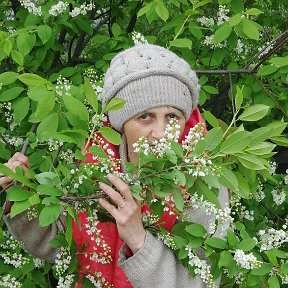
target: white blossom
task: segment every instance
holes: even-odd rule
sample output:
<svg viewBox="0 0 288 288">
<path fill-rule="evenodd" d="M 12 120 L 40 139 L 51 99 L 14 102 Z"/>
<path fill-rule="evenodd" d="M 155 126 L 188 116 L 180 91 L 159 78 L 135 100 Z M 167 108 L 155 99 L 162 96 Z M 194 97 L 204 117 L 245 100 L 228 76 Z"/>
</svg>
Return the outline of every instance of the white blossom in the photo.
<svg viewBox="0 0 288 288">
<path fill-rule="evenodd" d="M 197 18 L 197 20 L 200 24 L 201 23 L 202 26 L 209 27 L 213 26 L 215 23 L 214 19 L 213 18 L 209 18 L 204 16 Z"/>
<path fill-rule="evenodd" d="M 134 45 L 144 44 L 148 44 L 148 42 L 142 34 L 138 32 L 134 31 L 132 33 L 132 39 L 134 43 Z"/>
<path fill-rule="evenodd" d="M 72 11 L 68 13 L 70 14 L 70 16 L 74 18 L 75 17 L 76 17 L 81 14 L 82 15 L 86 15 L 88 11 L 90 11 L 95 8 L 95 4 L 91 2 L 87 4 L 86 3 L 85 1 L 84 3 L 79 6 L 81 7 L 74 7 Z"/>
<path fill-rule="evenodd" d="M 288 232 L 283 230 L 284 229 L 288 228 L 285 226 L 283 226 L 287 228 L 285 228 L 279 230 L 273 229 L 275 228 L 270 228 L 266 230 L 261 230 L 257 233 L 260 237 L 260 241 L 261 245 L 260 247 L 260 251 L 264 251 L 269 250 L 275 248 L 279 248 L 283 243 L 287 243 L 288 241 Z"/>
<path fill-rule="evenodd" d="M 68 3 L 61 1 L 60 1 L 56 4 L 51 6 L 48 13 L 53 16 L 56 16 L 63 13 L 64 12 L 65 12 L 68 6 Z"/>
<path fill-rule="evenodd" d="M 219 5 L 219 10 L 217 14 L 217 21 L 216 21 L 218 26 L 221 25 L 229 20 L 229 16 L 226 15 L 229 13 L 229 10 L 226 5 Z"/>
<path fill-rule="evenodd" d="M 27 9 L 29 13 L 39 16 L 43 15 L 42 14 L 42 12 L 41 7 L 37 7 L 35 3 L 34 2 L 36 1 L 26 0 L 19 0 L 19 1 L 21 5 L 22 6 L 26 9 Z"/>
<path fill-rule="evenodd" d="M 237 264 L 241 267 L 245 269 L 253 269 L 257 268 L 261 266 L 261 262 L 257 260 L 257 258 L 252 254 L 254 253 L 245 254 L 243 250 L 239 249 L 236 249 L 235 252 L 234 257 L 233 257 Z"/>
<path fill-rule="evenodd" d="M 21 283 L 14 277 L 13 277 L 9 274 L 8 274 L 4 276 L 0 276 L 0 286 L 4 288 L 18 288 L 22 287 L 22 283 Z"/>
<path fill-rule="evenodd" d="M 275 187 L 276 188 L 272 189 L 271 193 L 273 198 L 274 203 L 278 206 L 284 203 L 286 199 L 286 191 L 284 189 L 280 190 L 279 188 Z"/>
</svg>

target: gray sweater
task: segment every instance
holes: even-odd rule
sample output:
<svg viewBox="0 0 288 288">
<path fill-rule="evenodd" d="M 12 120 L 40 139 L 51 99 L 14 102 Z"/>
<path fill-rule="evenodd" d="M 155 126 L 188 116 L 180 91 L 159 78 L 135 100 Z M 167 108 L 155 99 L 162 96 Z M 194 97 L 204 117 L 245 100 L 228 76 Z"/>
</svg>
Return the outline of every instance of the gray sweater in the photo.
<svg viewBox="0 0 288 288">
<path fill-rule="evenodd" d="M 120 254 L 118 265 L 124 270 L 127 276 L 135 288 L 145 288 L 149 287 L 160 288 L 185 288 L 189 287 L 200 288 L 204 288 L 208 286 L 198 277 L 192 278 L 188 273 L 187 269 L 177 259 L 172 251 L 164 245 L 163 241 L 156 238 L 147 231 L 147 235 L 144 244 L 140 250 L 131 257 L 126 260 L 125 253 L 125 246 L 123 246 L 119 252 Z M 24 243 L 25 249 L 33 255 L 50 262 L 54 261 L 58 251 L 49 246 L 49 241 L 55 237 L 58 232 L 64 229 L 63 223 L 62 219 L 51 225 L 43 228 L 39 228 L 38 219 L 29 220 L 25 212 L 11 219 L 8 213 L 4 219 L 10 231 L 15 238 Z M 207 216 L 201 208 L 189 211 L 189 220 L 201 224 L 207 229 L 212 216 Z M 219 194 L 219 201 L 222 208 L 229 202 L 227 189 L 222 189 Z M 221 229 L 218 229 L 214 236 L 220 237 Z"/>
</svg>

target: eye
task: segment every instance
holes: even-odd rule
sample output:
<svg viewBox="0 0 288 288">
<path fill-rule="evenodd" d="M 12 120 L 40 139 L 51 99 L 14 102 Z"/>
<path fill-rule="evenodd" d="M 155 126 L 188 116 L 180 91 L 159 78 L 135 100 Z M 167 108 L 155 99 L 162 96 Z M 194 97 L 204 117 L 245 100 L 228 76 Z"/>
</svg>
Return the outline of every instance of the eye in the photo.
<svg viewBox="0 0 288 288">
<path fill-rule="evenodd" d="M 148 120 L 150 116 L 149 114 L 145 113 L 141 115 L 138 117 L 138 119 L 143 120 Z"/>
<path fill-rule="evenodd" d="M 168 116 L 169 119 L 173 119 L 177 118 L 178 119 L 177 115 L 173 113 L 169 113 Z"/>
</svg>

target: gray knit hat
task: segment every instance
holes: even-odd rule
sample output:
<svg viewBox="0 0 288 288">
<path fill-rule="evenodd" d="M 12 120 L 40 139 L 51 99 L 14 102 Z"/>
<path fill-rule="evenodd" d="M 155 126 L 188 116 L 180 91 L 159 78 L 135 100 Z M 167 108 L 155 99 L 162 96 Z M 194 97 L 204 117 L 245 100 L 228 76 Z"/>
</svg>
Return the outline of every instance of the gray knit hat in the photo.
<svg viewBox="0 0 288 288">
<path fill-rule="evenodd" d="M 156 107 L 165 106 L 171 106 L 178 109 L 183 112 L 186 120 L 198 103 L 198 99 L 200 87 L 196 73 L 190 68 L 189 64 L 174 53 L 162 47 L 149 44 L 140 44 L 126 50 L 118 54 L 113 58 L 104 78 L 104 86 L 102 92 L 102 98 L 103 104 L 106 104 L 115 96 L 125 100 L 125 105 L 122 109 L 118 110 L 109 111 L 108 114 L 111 124 L 116 130 L 121 131 L 126 121 L 145 111 Z"/>
</svg>

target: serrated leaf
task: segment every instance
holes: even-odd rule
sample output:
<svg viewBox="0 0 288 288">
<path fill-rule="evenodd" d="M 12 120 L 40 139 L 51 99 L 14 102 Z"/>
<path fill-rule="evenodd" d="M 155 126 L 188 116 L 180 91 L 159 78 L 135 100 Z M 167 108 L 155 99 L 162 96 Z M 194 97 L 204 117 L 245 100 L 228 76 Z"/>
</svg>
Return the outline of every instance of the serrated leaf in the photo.
<svg viewBox="0 0 288 288">
<path fill-rule="evenodd" d="M 19 182 L 29 187 L 31 187 L 32 184 L 28 181 L 26 177 L 20 175 L 15 173 L 11 170 L 5 165 L 0 163 L 0 173 L 6 176 L 10 177 Z"/>
<path fill-rule="evenodd" d="M 228 20 L 228 24 L 232 27 L 238 25 L 241 21 L 242 20 L 241 15 L 242 14 L 238 13 L 234 15 Z"/>
<path fill-rule="evenodd" d="M 264 154 L 272 152 L 276 146 L 277 145 L 267 142 L 263 142 L 252 146 L 249 146 L 246 150 L 246 151 L 256 155 L 264 155 Z M 272 140 L 273 142 L 273 139 Z"/>
<path fill-rule="evenodd" d="M 23 73 L 25 74 L 21 74 L 18 78 L 19 80 L 28 86 L 37 86 L 41 85 L 49 83 L 47 82 L 49 81 L 35 74 L 29 73 Z"/>
<path fill-rule="evenodd" d="M 125 105 L 126 101 L 120 98 L 115 97 L 113 98 L 109 101 L 109 102 L 104 108 L 102 113 L 104 113 L 108 111 L 114 110 L 118 110 L 122 109 Z"/>
<path fill-rule="evenodd" d="M 109 142 L 115 145 L 120 145 L 122 141 L 121 136 L 118 132 L 113 129 L 109 127 L 102 127 L 99 129 L 99 133 Z"/>
<path fill-rule="evenodd" d="M 224 141 L 220 147 L 220 149 L 219 153 L 226 155 L 239 153 L 240 152 L 242 151 L 249 145 L 251 137 L 250 133 L 247 131 L 238 131 L 240 132 L 236 132 L 228 136 L 226 140 Z"/>
<path fill-rule="evenodd" d="M 203 225 L 194 223 L 192 224 L 191 224 L 187 226 L 186 225 L 185 231 L 190 234 L 197 237 L 203 237 L 205 236 L 207 232 L 205 228 L 204 229 Z"/>
<path fill-rule="evenodd" d="M 89 149 L 89 152 L 96 156 L 100 157 L 98 158 L 102 158 L 106 159 L 109 158 L 109 157 L 101 147 L 94 145 L 95 146 L 91 146 Z"/>
<path fill-rule="evenodd" d="M 243 154 L 245 155 L 239 155 L 237 156 L 241 164 L 245 167 L 249 169 L 256 170 L 261 170 L 266 168 L 263 164 L 260 158 L 255 155 L 247 155 Z"/>
<path fill-rule="evenodd" d="M 36 132 L 36 134 L 40 141 L 44 141 L 50 138 L 51 138 L 51 132 L 56 132 L 58 127 L 59 118 L 57 113 L 53 112 L 43 119 L 38 126 Z"/>
<path fill-rule="evenodd" d="M 43 44 L 44 45 L 49 41 L 52 35 L 52 30 L 50 26 L 46 25 L 39 25 L 37 28 L 37 32 L 39 37 L 41 40 Z"/>
<path fill-rule="evenodd" d="M 211 237 L 207 238 L 204 242 L 206 242 L 204 243 L 212 247 L 216 248 L 223 249 L 227 248 L 227 244 L 226 241 L 223 240 L 219 238 L 215 237 Z"/>
<path fill-rule="evenodd" d="M 30 207 L 31 207 L 31 202 L 30 204 L 29 200 L 23 200 L 25 201 L 14 202 L 14 204 L 12 205 L 10 213 L 10 217 L 12 218 L 21 213 L 25 211 Z"/>
<path fill-rule="evenodd" d="M 164 4 L 162 0 L 158 0 L 156 5 L 155 10 L 157 14 L 162 20 L 166 22 L 166 21 L 169 17 L 169 12 L 165 5 Z"/>
<path fill-rule="evenodd" d="M 93 88 L 89 80 L 90 79 L 85 78 L 85 82 L 84 84 L 86 95 L 86 97 L 89 103 L 93 108 L 95 113 L 99 112 L 98 111 L 98 102 L 97 97 Z"/>
<path fill-rule="evenodd" d="M 29 199 L 33 194 L 33 193 L 27 190 L 23 189 L 19 186 L 14 186 L 16 185 L 12 186 L 7 190 L 7 200 L 15 202 L 22 201 Z"/>
<path fill-rule="evenodd" d="M 62 210 L 62 206 L 57 204 L 52 204 L 52 205 L 44 207 L 41 211 L 39 215 L 39 226 L 42 227 L 47 226 L 52 223 L 56 221 L 59 217 Z"/>
<path fill-rule="evenodd" d="M 190 39 L 182 38 L 178 38 L 176 39 L 175 39 L 171 41 L 169 41 L 170 46 L 172 46 L 182 48 L 187 48 L 191 49 L 192 45 L 192 41 Z"/>
<path fill-rule="evenodd" d="M 256 239 L 250 238 L 245 238 L 247 239 L 243 239 L 237 246 L 236 249 L 240 249 L 246 252 L 250 251 L 257 245 L 257 241 L 254 240 Z"/>
<path fill-rule="evenodd" d="M 242 29 L 244 33 L 248 38 L 256 40 L 259 40 L 259 30 L 258 25 L 254 22 L 248 19 L 244 18 L 242 20 Z"/>
<path fill-rule="evenodd" d="M 269 106 L 262 104 L 256 104 L 254 105 L 253 105 L 244 110 L 244 111 L 238 118 L 239 120 L 244 121 L 257 121 L 261 119 L 266 116 L 270 108 Z"/>
<path fill-rule="evenodd" d="M 30 105 L 30 99 L 27 97 L 22 97 L 24 98 L 17 99 L 13 104 L 13 117 L 15 122 L 19 123 L 25 118 L 29 111 Z"/>
<path fill-rule="evenodd" d="M 256 8 L 252 8 L 247 10 L 246 9 L 245 14 L 250 15 L 257 16 L 263 13 L 264 13 L 264 12 Z"/>
<path fill-rule="evenodd" d="M 19 73 L 14 72 L 10 71 L 12 72 L 5 72 L 0 74 L 0 83 L 2 83 L 2 85 L 8 85 L 13 83 L 18 79 Z"/>
<path fill-rule="evenodd" d="M 0 101 L 9 101 L 14 99 L 18 97 L 21 93 L 22 91 L 23 93 L 24 89 L 23 87 L 13 87 L 5 91 L 1 94 L 0 95 Z"/>
<path fill-rule="evenodd" d="M 229 188 L 233 191 L 238 191 L 238 181 L 234 173 L 229 169 L 223 166 L 221 168 L 221 176 L 219 179 L 220 184 L 227 188 Z"/>
<path fill-rule="evenodd" d="M 182 211 L 184 207 L 184 201 L 182 193 L 180 189 L 174 189 L 172 193 L 173 196 L 173 200 L 175 204 L 177 209 L 180 211 Z"/>
<path fill-rule="evenodd" d="M 272 275 L 268 280 L 268 282 L 269 288 L 280 288 L 279 280 L 277 276 L 276 275 Z"/>
<path fill-rule="evenodd" d="M 220 43 L 226 39 L 228 38 L 232 31 L 232 27 L 227 24 L 225 24 L 216 30 L 216 31 L 214 35 L 213 41 L 215 44 L 219 44 Z"/>
<path fill-rule="evenodd" d="M 235 107 L 237 111 L 240 110 L 243 100 L 243 86 L 240 90 L 240 88 L 237 84 L 236 88 L 235 103 Z"/>
<path fill-rule="evenodd" d="M 23 66 L 24 61 L 24 57 L 23 56 L 20 52 L 16 50 L 12 50 L 11 53 L 11 57 L 15 63 L 19 64 L 17 65 Z"/>
<path fill-rule="evenodd" d="M 283 67 L 288 65 L 288 57 L 275 57 L 271 59 L 270 58 L 269 62 L 278 67 Z"/>
<path fill-rule="evenodd" d="M 35 34 L 29 34 L 28 32 L 24 31 L 23 31 L 17 36 L 16 41 L 17 47 L 20 53 L 24 56 L 28 55 L 30 53 L 34 46 L 36 41 L 36 37 Z"/>
<path fill-rule="evenodd" d="M 89 119 L 89 113 L 86 107 L 81 101 L 76 98 L 75 98 L 72 96 L 62 96 L 63 102 L 66 107 L 71 114 L 75 117 L 80 119 L 86 123 Z"/>
<path fill-rule="evenodd" d="M 113 23 L 112 28 L 112 32 L 115 37 L 119 36 L 120 34 L 121 36 L 121 26 L 120 28 L 119 24 L 115 23 Z"/>
<path fill-rule="evenodd" d="M 51 185 L 43 184 L 39 184 L 36 189 L 39 194 L 41 194 L 51 196 L 63 196 L 65 193 L 61 190 L 56 187 L 54 187 Z"/>
<path fill-rule="evenodd" d="M 210 111 L 204 110 L 204 117 L 207 122 L 213 127 L 219 127 L 219 122 L 218 120 Z"/>
<path fill-rule="evenodd" d="M 262 66 L 257 72 L 257 76 L 265 76 L 270 75 L 276 72 L 276 71 L 280 68 L 274 65 L 264 65 L 266 66 Z"/>
</svg>

